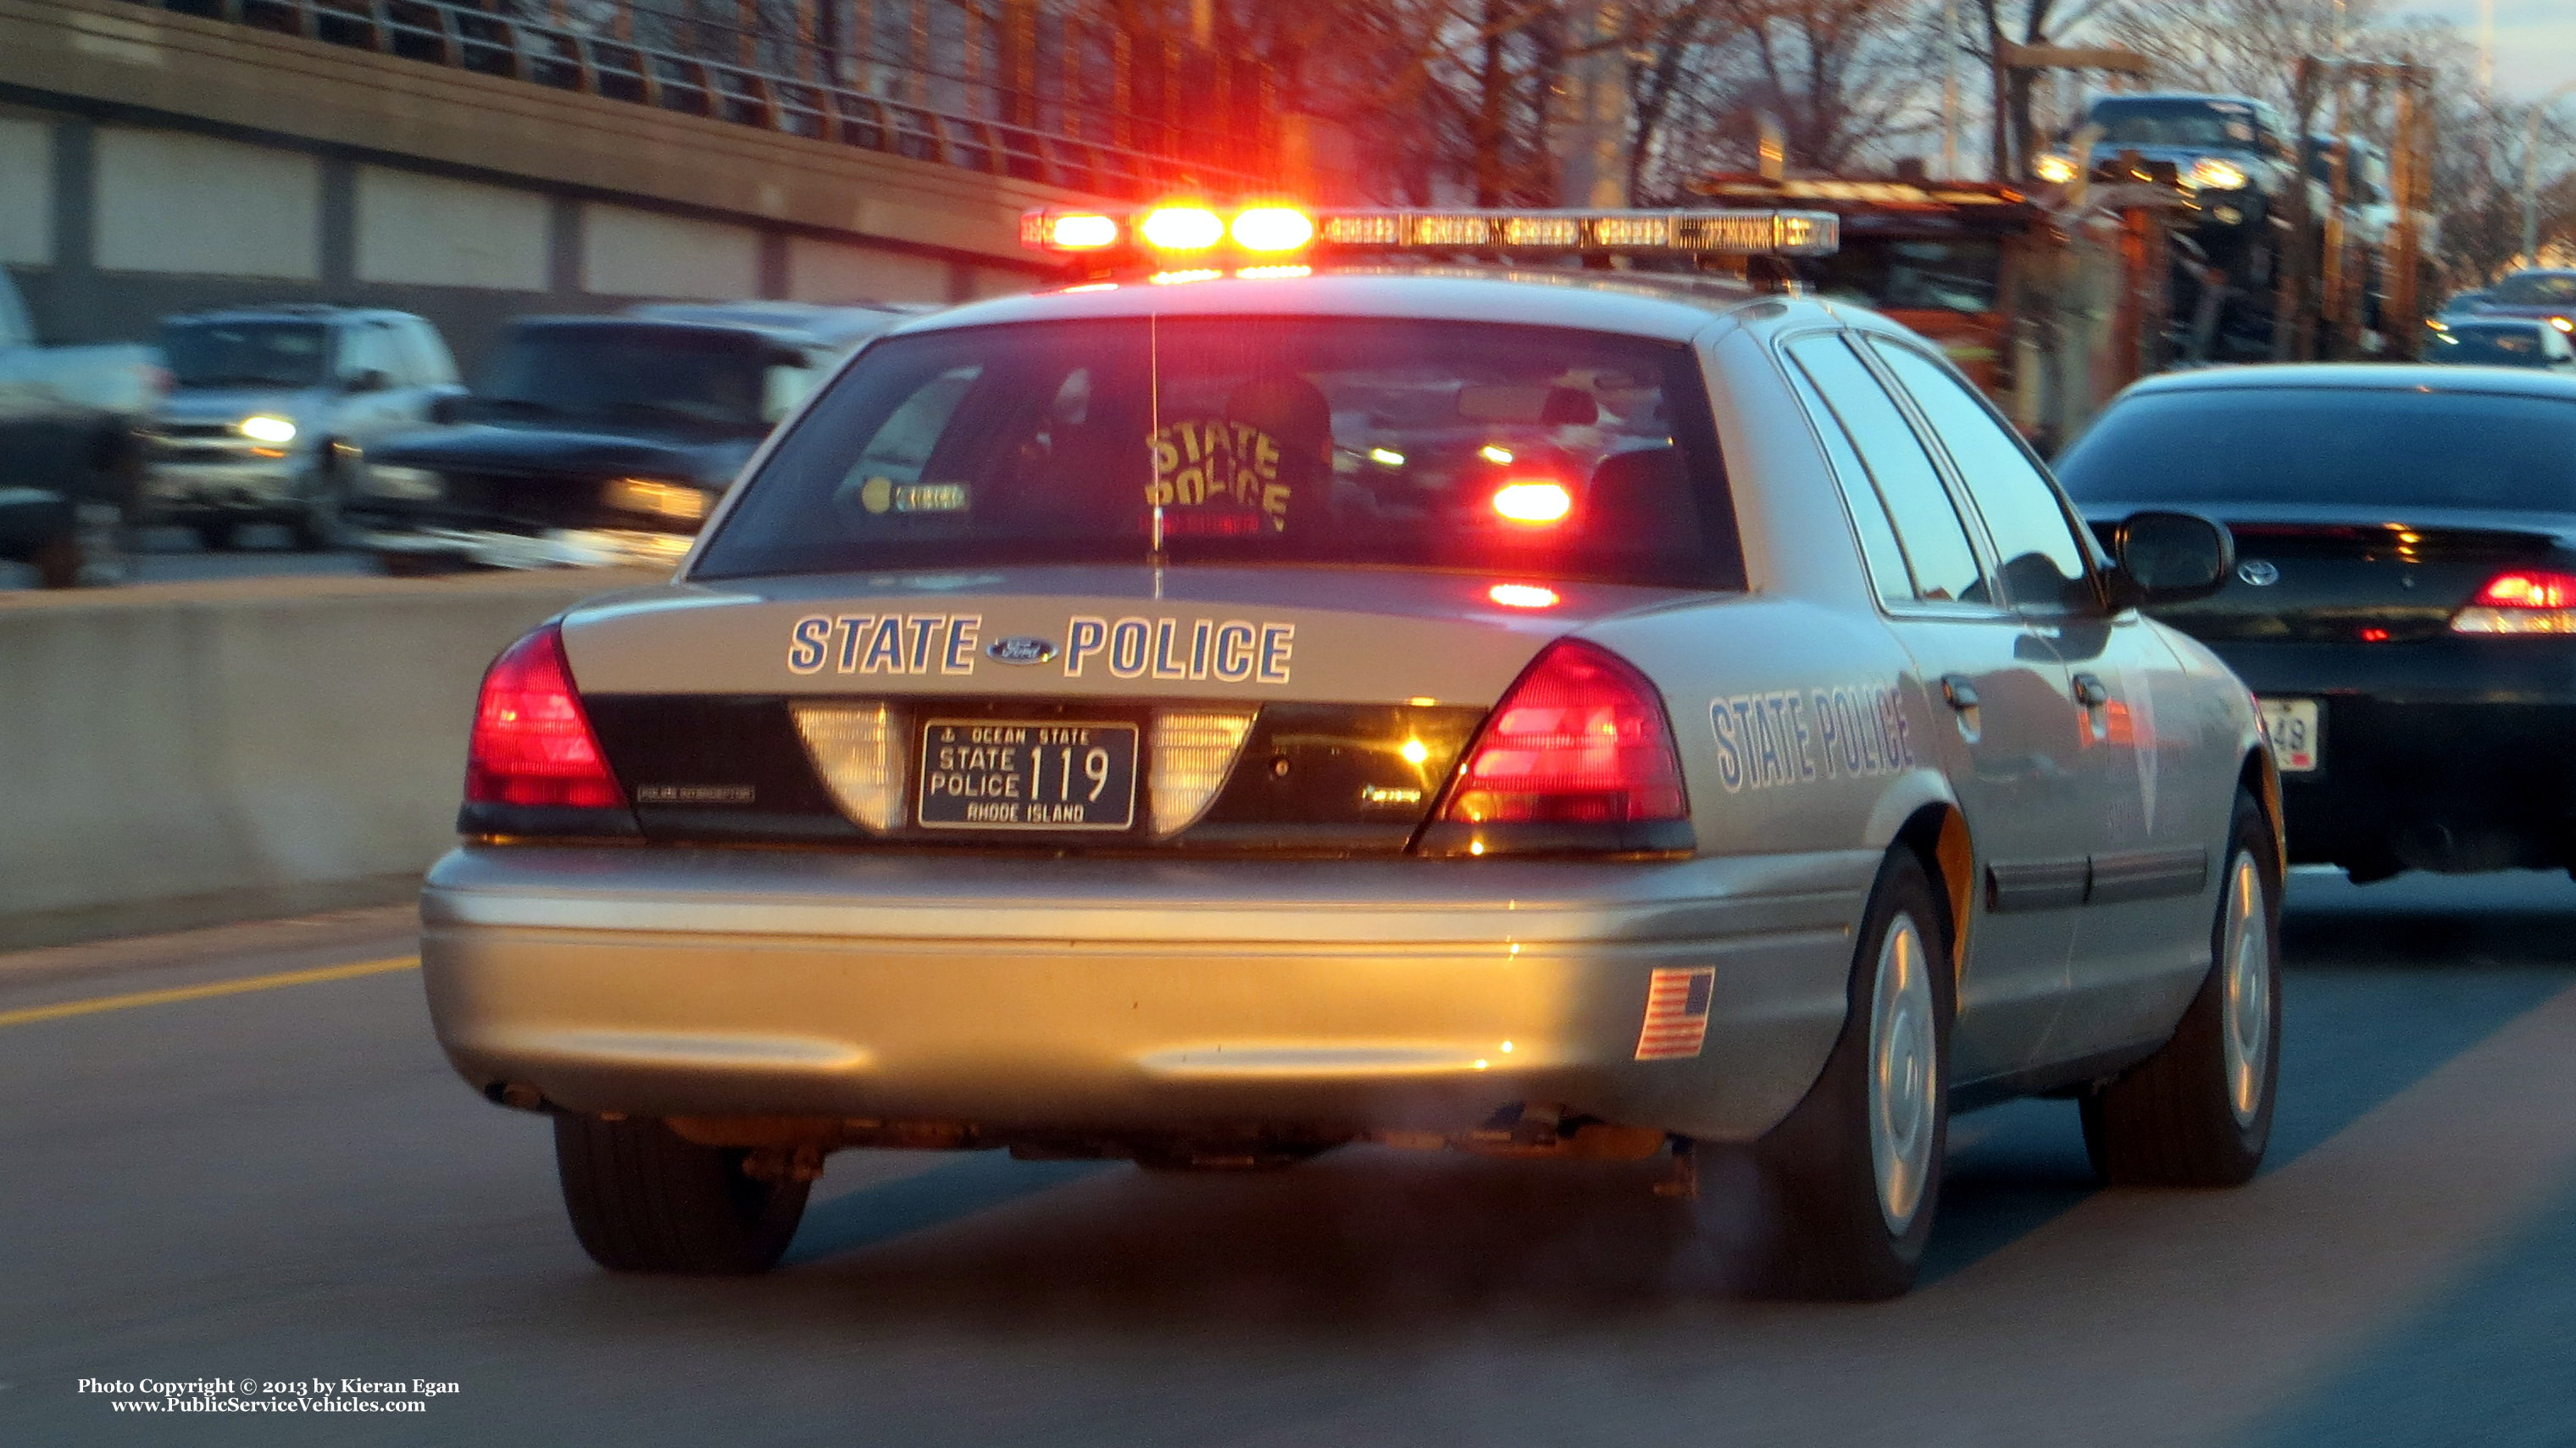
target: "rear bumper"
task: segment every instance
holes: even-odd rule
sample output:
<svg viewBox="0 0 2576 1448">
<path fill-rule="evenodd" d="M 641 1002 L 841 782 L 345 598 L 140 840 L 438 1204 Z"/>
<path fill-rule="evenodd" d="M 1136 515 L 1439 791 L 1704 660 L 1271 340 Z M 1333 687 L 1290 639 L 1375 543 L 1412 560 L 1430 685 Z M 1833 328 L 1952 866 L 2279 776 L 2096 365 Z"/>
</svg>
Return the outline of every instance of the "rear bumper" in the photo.
<svg viewBox="0 0 2576 1448">
<path fill-rule="evenodd" d="M 528 1084 L 565 1108 L 658 1115 L 782 1115 L 969 1123 L 992 1129 L 1175 1130 L 1254 1127 L 1467 1131 L 1512 1101 L 1554 1101 L 1573 1113 L 1715 1139 L 1750 1139 L 1779 1120 L 1812 1083 L 1844 1018 L 1851 935 L 1878 859 L 1871 853 L 1602 864 L 1486 861 L 1146 861 L 598 848 L 460 848 L 433 869 L 423 896 L 425 977 L 438 1038 L 474 1085 Z M 1635 1060 L 1651 971 L 1689 965 L 1715 968 L 1707 1041 L 1693 1060 Z"/>
<path fill-rule="evenodd" d="M 2576 640 L 2443 638 L 2382 647 L 2313 644 L 2221 647 L 2221 654 L 2259 696 L 2319 698 L 2323 713 L 2321 769 L 2282 775 L 2289 847 L 2293 861 L 2453 870 L 2562 866 L 2576 859 L 2576 691 Z"/>
</svg>

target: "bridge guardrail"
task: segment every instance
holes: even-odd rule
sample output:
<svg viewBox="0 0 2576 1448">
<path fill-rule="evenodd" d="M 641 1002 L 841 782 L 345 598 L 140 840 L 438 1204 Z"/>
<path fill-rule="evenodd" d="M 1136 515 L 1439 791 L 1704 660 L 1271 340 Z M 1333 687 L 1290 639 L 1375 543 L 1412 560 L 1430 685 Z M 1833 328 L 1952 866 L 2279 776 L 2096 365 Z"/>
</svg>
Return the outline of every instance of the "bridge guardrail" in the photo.
<svg viewBox="0 0 2576 1448">
<path fill-rule="evenodd" d="M 139 4 L 422 62 L 1099 195 L 1140 199 L 1177 189 L 1212 186 L 1240 193 L 1265 189 L 1265 178 L 1250 172 L 930 106 L 488 11 L 451 0 L 133 0 Z"/>
</svg>

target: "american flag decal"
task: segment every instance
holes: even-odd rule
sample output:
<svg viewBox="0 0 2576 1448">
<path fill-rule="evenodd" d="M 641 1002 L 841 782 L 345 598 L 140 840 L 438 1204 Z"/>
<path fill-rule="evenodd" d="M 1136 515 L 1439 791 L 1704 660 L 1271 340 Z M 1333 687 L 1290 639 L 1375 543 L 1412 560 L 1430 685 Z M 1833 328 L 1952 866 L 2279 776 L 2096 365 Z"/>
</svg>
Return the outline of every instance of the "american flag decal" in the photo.
<svg viewBox="0 0 2576 1448">
<path fill-rule="evenodd" d="M 1634 1056 L 1638 1060 L 1692 1059 L 1701 1054 L 1713 992 L 1714 966 L 1653 970 L 1644 1019 Z"/>
</svg>

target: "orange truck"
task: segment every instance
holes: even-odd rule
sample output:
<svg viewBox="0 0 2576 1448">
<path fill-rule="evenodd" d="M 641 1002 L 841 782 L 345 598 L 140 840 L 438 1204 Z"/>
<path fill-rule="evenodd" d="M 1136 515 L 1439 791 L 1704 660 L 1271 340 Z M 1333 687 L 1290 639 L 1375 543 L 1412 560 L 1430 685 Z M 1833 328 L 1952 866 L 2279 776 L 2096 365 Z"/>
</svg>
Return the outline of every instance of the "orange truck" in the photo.
<svg viewBox="0 0 2576 1448">
<path fill-rule="evenodd" d="M 2021 191 L 1995 182 L 1806 178 L 1773 179 L 1720 173 L 1696 182 L 1691 188 L 1720 206 L 1777 205 L 1835 212 L 1841 219 L 1841 248 L 1833 256 L 1801 260 L 1799 277 L 1828 299 L 1841 294 L 1861 301 L 1931 339 L 2010 416 L 2025 415 L 2014 403 L 2014 327 L 2030 251 L 2049 231 L 2047 212 Z"/>
</svg>

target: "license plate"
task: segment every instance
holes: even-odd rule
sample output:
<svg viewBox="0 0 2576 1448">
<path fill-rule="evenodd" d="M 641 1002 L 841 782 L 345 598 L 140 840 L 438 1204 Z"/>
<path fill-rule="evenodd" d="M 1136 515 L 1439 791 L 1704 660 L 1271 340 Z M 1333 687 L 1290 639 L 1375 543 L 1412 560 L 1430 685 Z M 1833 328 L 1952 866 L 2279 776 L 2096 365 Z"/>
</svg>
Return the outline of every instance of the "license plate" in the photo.
<svg viewBox="0 0 2576 1448">
<path fill-rule="evenodd" d="M 929 828 L 1100 831 L 1129 829 L 1134 819 L 1138 726 L 1114 722 L 932 719 L 923 726 L 917 813 L 919 825 Z"/>
<path fill-rule="evenodd" d="M 2283 772 L 2309 772 L 2320 768 L 2322 747 L 2320 702 L 2312 699 L 2267 699 L 2259 701 L 2264 728 L 2272 743 L 2278 768 Z"/>
</svg>

